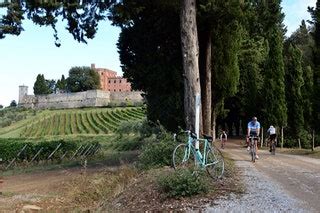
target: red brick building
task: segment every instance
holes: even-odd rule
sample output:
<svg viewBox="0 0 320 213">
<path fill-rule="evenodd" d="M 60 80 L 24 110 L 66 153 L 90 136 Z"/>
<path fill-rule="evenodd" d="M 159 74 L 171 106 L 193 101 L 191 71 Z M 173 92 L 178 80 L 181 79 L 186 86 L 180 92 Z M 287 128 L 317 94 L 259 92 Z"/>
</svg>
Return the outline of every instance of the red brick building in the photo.
<svg viewBox="0 0 320 213">
<path fill-rule="evenodd" d="M 131 91 L 131 85 L 128 81 L 127 83 L 127 79 L 122 77 L 117 76 L 117 73 L 114 71 L 104 68 L 97 68 L 96 69 L 95 64 L 91 64 L 91 68 L 97 71 L 100 76 L 100 81 L 101 89 L 106 91 L 119 92 L 127 91 Z"/>
</svg>

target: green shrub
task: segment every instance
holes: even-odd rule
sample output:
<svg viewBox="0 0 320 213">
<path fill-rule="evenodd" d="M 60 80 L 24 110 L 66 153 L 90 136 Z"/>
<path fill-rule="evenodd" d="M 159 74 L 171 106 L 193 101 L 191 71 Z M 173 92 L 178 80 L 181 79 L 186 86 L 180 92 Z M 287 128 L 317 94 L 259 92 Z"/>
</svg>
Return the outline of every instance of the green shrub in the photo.
<svg viewBox="0 0 320 213">
<path fill-rule="evenodd" d="M 158 179 L 158 184 L 161 191 L 165 193 L 168 197 L 185 197 L 199 194 L 208 192 L 208 188 L 206 176 L 203 171 L 199 171 L 198 173 L 194 173 L 193 171 L 186 169 L 181 169 L 174 172 L 173 172 L 168 175 L 166 174 L 161 175 Z"/>
<path fill-rule="evenodd" d="M 177 144 L 173 141 L 173 139 L 172 135 L 164 130 L 163 130 L 158 134 L 156 135 L 154 134 L 149 137 L 144 139 L 141 155 L 140 153 L 139 158 L 139 166 L 143 169 L 147 169 L 159 167 L 164 166 L 171 166 L 172 162 L 172 153 L 174 149 Z"/>
<path fill-rule="evenodd" d="M 127 136 L 125 137 L 118 137 L 111 145 L 112 149 L 119 151 L 126 151 L 137 150 L 141 149 L 143 142 L 140 137 L 134 136 Z"/>
</svg>

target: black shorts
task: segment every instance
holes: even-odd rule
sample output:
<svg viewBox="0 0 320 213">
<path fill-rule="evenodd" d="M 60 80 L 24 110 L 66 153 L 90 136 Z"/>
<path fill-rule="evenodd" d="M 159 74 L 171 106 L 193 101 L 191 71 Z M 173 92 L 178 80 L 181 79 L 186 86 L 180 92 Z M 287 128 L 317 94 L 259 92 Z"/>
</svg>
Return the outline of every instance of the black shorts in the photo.
<svg viewBox="0 0 320 213">
<path fill-rule="evenodd" d="M 276 134 L 273 134 L 269 136 L 270 140 L 275 140 L 276 138 Z"/>
<path fill-rule="evenodd" d="M 250 132 L 250 137 L 256 137 L 257 136 L 257 132 Z"/>
</svg>

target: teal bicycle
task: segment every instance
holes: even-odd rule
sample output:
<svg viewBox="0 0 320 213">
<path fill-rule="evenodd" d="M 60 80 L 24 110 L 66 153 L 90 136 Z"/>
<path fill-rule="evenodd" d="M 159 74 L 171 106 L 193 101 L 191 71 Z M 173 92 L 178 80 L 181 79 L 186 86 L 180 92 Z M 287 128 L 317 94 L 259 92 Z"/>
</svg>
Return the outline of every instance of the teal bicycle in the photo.
<svg viewBox="0 0 320 213">
<path fill-rule="evenodd" d="M 187 142 L 177 145 L 173 152 L 172 161 L 173 159 L 173 165 L 174 169 L 189 167 L 199 167 L 202 169 L 206 169 L 208 173 L 213 179 L 218 179 L 223 177 L 224 171 L 224 159 L 222 154 L 220 150 L 210 144 L 212 141 L 212 137 L 204 135 L 204 139 L 197 139 L 196 134 L 190 131 L 186 131 L 182 133 L 187 133 Z M 196 151 L 195 144 L 197 141 L 202 142 L 203 148 L 202 154 L 200 148 Z M 176 141 L 177 136 L 175 133 L 174 138 Z"/>
</svg>

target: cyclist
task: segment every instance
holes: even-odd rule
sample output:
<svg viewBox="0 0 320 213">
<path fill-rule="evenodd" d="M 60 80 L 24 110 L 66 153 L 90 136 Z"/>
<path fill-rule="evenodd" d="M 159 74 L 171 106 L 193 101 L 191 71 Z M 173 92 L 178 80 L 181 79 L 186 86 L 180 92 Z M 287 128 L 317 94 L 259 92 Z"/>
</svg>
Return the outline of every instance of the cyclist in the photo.
<svg viewBox="0 0 320 213">
<path fill-rule="evenodd" d="M 227 135 L 225 131 L 223 130 L 221 135 L 220 136 L 221 144 L 221 148 L 224 149 L 226 141 L 227 141 Z"/>
<path fill-rule="evenodd" d="M 257 117 L 253 117 L 251 121 L 248 123 L 247 128 L 247 142 L 249 145 L 249 137 L 258 137 L 260 132 L 260 124 L 257 120 Z M 257 139 L 255 144 L 256 146 L 256 159 L 259 159 L 257 152 L 258 153 Z M 250 150 L 250 146 L 248 146 L 248 151 Z"/>
<path fill-rule="evenodd" d="M 273 128 L 272 124 L 267 131 L 268 134 L 269 132 L 269 139 L 268 139 L 270 146 L 270 151 L 269 149 L 270 153 L 272 150 L 272 146 L 271 142 L 272 140 L 275 144 L 276 136 L 276 130 L 274 126 Z"/>
</svg>

